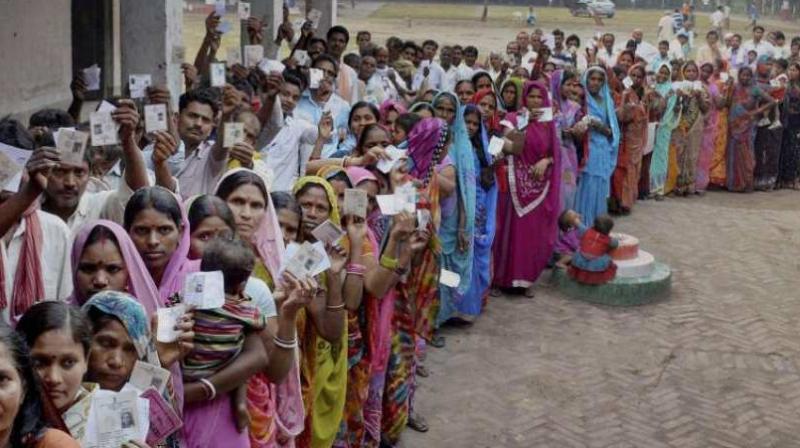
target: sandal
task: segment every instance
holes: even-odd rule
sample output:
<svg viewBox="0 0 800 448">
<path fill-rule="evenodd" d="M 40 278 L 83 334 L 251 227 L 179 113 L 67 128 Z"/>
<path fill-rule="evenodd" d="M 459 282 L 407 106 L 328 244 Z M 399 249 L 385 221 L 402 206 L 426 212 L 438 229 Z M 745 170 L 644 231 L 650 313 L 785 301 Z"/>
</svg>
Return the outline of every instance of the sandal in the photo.
<svg viewBox="0 0 800 448">
<path fill-rule="evenodd" d="M 445 337 L 437 334 L 434 334 L 428 344 L 436 348 L 441 348 L 445 347 L 446 343 L 446 341 Z"/>
<path fill-rule="evenodd" d="M 535 294 L 533 286 L 529 286 L 531 287 L 525 289 L 524 294 L 525 297 L 528 298 L 534 298 L 535 296 Z"/>
<path fill-rule="evenodd" d="M 503 293 L 499 288 L 491 288 L 490 292 L 490 296 L 493 297 L 501 297 Z"/>
<path fill-rule="evenodd" d="M 430 371 L 423 364 L 419 364 L 416 368 L 416 375 L 423 378 L 426 378 L 430 376 Z"/>
<path fill-rule="evenodd" d="M 429 427 L 425 419 L 420 414 L 416 412 L 412 412 L 409 416 L 407 422 L 407 426 L 415 431 L 423 433 L 428 432 Z"/>
</svg>

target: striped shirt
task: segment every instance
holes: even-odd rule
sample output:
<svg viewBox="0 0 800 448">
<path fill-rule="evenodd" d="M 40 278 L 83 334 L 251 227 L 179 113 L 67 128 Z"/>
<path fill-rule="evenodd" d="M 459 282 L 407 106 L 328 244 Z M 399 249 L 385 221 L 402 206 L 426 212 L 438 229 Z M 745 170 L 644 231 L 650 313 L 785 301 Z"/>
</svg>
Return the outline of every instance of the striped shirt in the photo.
<svg viewBox="0 0 800 448">
<path fill-rule="evenodd" d="M 183 361 L 182 365 L 184 378 L 191 381 L 209 377 L 231 362 L 242 352 L 245 339 L 248 333 L 262 330 L 266 324 L 265 319 L 253 301 L 249 299 L 237 302 L 226 301 L 222 308 L 207 310 L 195 310 L 194 315 L 195 324 L 193 328 L 195 333 L 193 350 Z"/>
</svg>

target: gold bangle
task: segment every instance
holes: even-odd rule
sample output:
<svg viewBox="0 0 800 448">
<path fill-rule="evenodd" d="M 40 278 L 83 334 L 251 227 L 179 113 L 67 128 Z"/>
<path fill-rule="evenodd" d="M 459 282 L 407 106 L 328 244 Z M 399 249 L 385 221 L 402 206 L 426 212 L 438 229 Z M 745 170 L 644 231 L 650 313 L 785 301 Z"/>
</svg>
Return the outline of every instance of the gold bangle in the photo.
<svg viewBox="0 0 800 448">
<path fill-rule="evenodd" d="M 395 258 L 390 257 L 387 255 L 382 255 L 380 259 L 380 266 L 385 268 L 389 270 L 396 270 L 399 265 L 399 261 Z"/>
<path fill-rule="evenodd" d="M 341 310 L 345 308 L 345 304 L 344 302 L 338 305 L 326 305 L 326 309 L 328 310 L 335 311 Z"/>
</svg>

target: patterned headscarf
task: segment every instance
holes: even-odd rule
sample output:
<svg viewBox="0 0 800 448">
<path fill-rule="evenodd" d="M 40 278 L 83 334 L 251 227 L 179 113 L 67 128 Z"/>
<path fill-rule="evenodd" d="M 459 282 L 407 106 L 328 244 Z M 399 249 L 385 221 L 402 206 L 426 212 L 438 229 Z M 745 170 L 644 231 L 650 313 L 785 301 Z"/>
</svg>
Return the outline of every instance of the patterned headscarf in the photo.
<svg viewBox="0 0 800 448">
<path fill-rule="evenodd" d="M 160 367 L 158 356 L 151 336 L 149 320 L 144 308 L 134 297 L 126 293 L 115 291 L 101 291 L 95 295 L 82 306 L 82 310 L 87 313 L 94 308 L 119 320 L 125 328 L 135 347 L 137 352 L 138 359 Z"/>
<path fill-rule="evenodd" d="M 418 122 L 409 133 L 408 138 L 409 146 L 408 155 L 413 162 L 413 168 L 409 171 L 412 176 L 423 181 L 427 185 L 428 182 L 436 165 L 441 161 L 441 154 L 447 142 L 447 132 L 448 126 L 444 121 L 438 118 L 426 118 Z"/>
</svg>

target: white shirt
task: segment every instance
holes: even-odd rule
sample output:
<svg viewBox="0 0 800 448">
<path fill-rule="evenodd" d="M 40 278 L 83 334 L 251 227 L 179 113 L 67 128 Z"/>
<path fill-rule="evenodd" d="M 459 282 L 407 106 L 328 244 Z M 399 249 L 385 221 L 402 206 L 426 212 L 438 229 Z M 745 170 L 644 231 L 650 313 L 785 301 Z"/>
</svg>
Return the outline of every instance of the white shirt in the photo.
<svg viewBox="0 0 800 448">
<path fill-rule="evenodd" d="M 618 56 L 618 51 L 614 48 L 610 53 L 604 46 L 600 46 L 597 50 L 597 60 L 603 62 L 607 67 L 612 67 L 616 65 L 616 60 Z"/>
<path fill-rule="evenodd" d="M 433 62 L 425 60 L 421 62 L 412 82 L 412 90 L 418 90 L 422 85 L 426 78 L 424 75 L 425 67 L 429 68 L 429 72 L 427 78 L 427 85 L 429 89 L 441 90 L 444 77 L 444 70 L 438 62 L 433 61 Z"/>
<path fill-rule="evenodd" d="M 777 59 L 788 59 L 791 53 L 790 51 L 790 47 L 788 47 L 785 43 L 784 46 L 779 46 L 773 45 L 774 51 L 774 58 Z"/>
<path fill-rule="evenodd" d="M 328 157 L 337 151 L 338 147 L 341 142 L 339 137 L 341 131 L 348 132 L 348 120 L 351 108 L 349 104 L 335 93 L 332 93 L 329 98 L 324 104 L 315 102 L 310 91 L 306 90 L 303 94 L 292 115 L 296 118 L 302 119 L 314 125 L 318 124 L 322 116 L 325 111 L 330 111 L 333 121 L 334 131 L 330 141 L 326 142 L 323 146 L 321 156 Z"/>
<path fill-rule="evenodd" d="M 442 85 L 442 90 L 450 92 L 454 92 L 456 84 L 458 83 L 458 68 L 451 65 L 444 73 Z"/>
<path fill-rule="evenodd" d="M 660 29 L 658 36 L 658 41 L 665 40 L 670 40 L 674 37 L 673 32 L 673 27 L 674 21 L 671 14 L 662 17 L 659 21 L 658 26 Z"/>
<path fill-rule="evenodd" d="M 112 190 L 116 190 L 120 184 L 124 182 L 123 170 L 121 165 L 121 161 L 118 161 L 102 178 L 90 177 L 87 185 L 86 192 L 98 192 Z M 147 169 L 147 173 L 149 185 L 155 185 L 155 175 L 151 169 Z"/>
<path fill-rule="evenodd" d="M 176 192 L 186 199 L 196 195 L 207 194 L 213 194 L 217 181 L 227 165 L 227 156 L 219 160 L 215 160 L 212 153 L 215 141 L 207 140 L 201 143 L 187 158 L 185 144 L 181 140 L 177 151 L 167 161 L 170 172 L 174 177 L 178 185 Z M 144 157 L 149 169 L 154 169 L 154 164 L 152 160 L 153 148 L 152 143 L 143 150 Z"/>
<path fill-rule="evenodd" d="M 467 66 L 463 61 L 459 66 L 457 76 L 457 81 L 466 80 L 471 80 L 473 76 L 478 70 L 478 69 Z"/>
<path fill-rule="evenodd" d="M 288 117 L 284 119 L 281 109 L 279 97 L 276 98 L 272 116 L 265 127 L 265 131 L 269 132 L 275 129 L 279 129 L 272 140 L 259 151 L 267 166 L 273 173 L 273 191 L 291 191 L 298 177 L 305 174 L 305 167 L 311 154 L 311 150 L 305 148 L 312 148 L 318 136 L 318 127 L 300 118 Z"/>
<path fill-rule="evenodd" d="M 763 40 L 756 44 L 753 40 L 749 40 L 742 45 L 743 50 L 745 51 L 745 56 L 750 50 L 755 50 L 758 56 L 767 55 L 771 57 L 775 57 L 775 47 L 767 41 Z"/>
<path fill-rule="evenodd" d="M 45 294 L 44 300 L 66 300 L 71 294 L 73 290 L 71 262 L 70 258 L 72 242 L 72 237 L 69 227 L 57 216 L 37 210 L 43 237 L 40 258 Z M 4 241 L 0 243 L 0 251 L 4 263 L 5 279 L 5 293 L 7 298 L 11 299 L 13 287 L 26 229 L 25 219 L 22 219 L 16 229 L 12 228 L 13 234 L 7 247 Z M 9 322 L 10 303 L 8 308 L 2 310 L 2 319 Z"/>
<path fill-rule="evenodd" d="M 724 20 L 725 18 L 725 13 L 722 11 L 718 10 L 711 14 L 710 19 L 713 28 L 721 28 Z"/>
<path fill-rule="evenodd" d="M 269 288 L 265 282 L 255 277 L 250 277 L 245 286 L 245 294 L 251 298 L 261 313 L 265 318 L 276 317 L 277 315 L 276 305 L 272 294 Z"/>
<path fill-rule="evenodd" d="M 93 193 L 86 192 L 80 197 L 78 205 L 75 211 L 67 220 L 66 224 L 74 235 L 87 222 L 102 219 L 110 220 L 122 225 L 124 217 L 124 211 L 128 201 L 134 192 L 124 180 L 116 190 L 105 191 Z"/>
<path fill-rule="evenodd" d="M 642 58 L 647 61 L 657 56 L 659 52 L 657 48 L 648 42 L 643 41 L 637 44 L 635 55 Z"/>
</svg>

